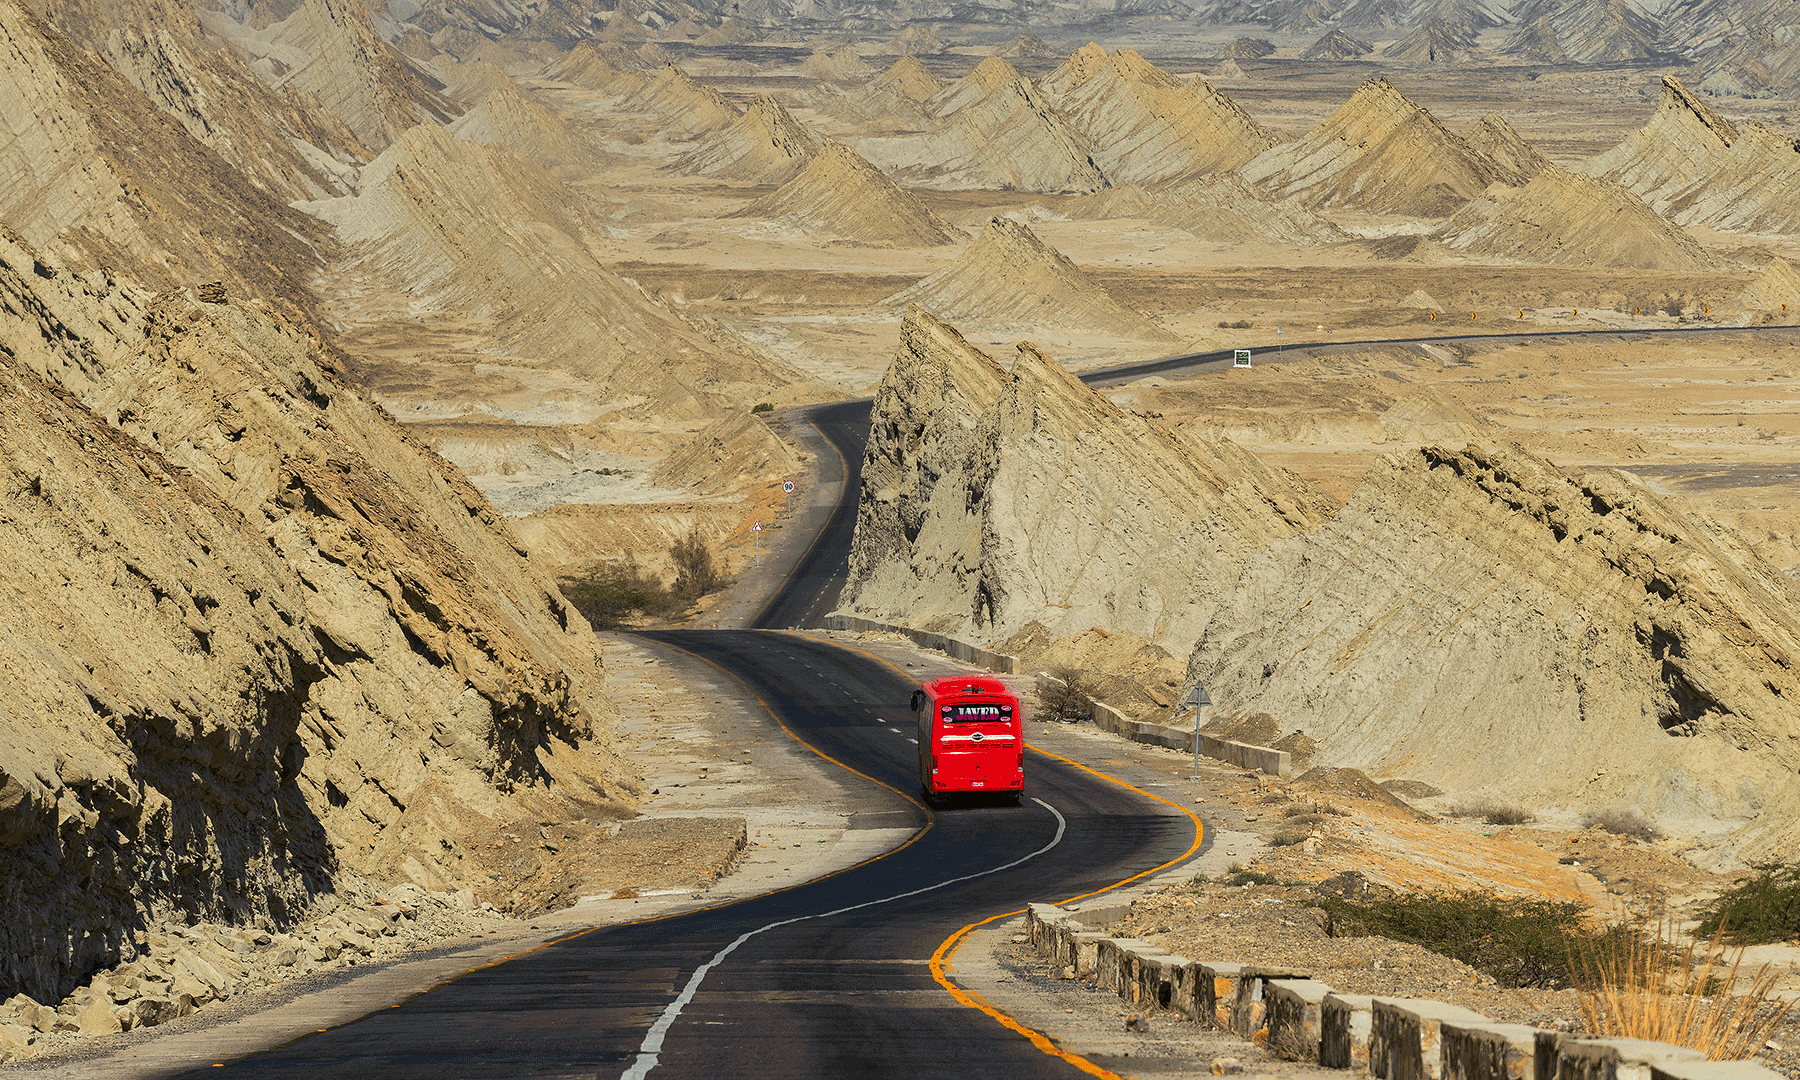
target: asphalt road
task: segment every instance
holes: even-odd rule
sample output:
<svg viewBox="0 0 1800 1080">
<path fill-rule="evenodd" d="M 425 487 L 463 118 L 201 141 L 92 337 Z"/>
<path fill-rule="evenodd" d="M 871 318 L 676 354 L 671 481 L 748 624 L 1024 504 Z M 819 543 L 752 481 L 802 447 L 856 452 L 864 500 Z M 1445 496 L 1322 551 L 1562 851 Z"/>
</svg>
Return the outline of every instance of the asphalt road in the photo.
<svg viewBox="0 0 1800 1080">
<path fill-rule="evenodd" d="M 795 889 L 675 918 L 597 929 L 453 981 L 391 1009 L 192 1076 L 318 1077 L 373 1076 L 394 1080 L 482 1077 L 968 1077 L 1073 1077 L 1083 1074 L 949 995 L 926 964 L 945 939 L 966 925 L 1041 900 L 1064 900 L 1186 855 L 1197 839 L 1189 816 L 1037 753 L 1028 757 L 1027 801 L 961 805 L 931 813 L 899 792 L 916 791 L 916 749 L 908 732 L 911 679 L 867 656 L 794 635 L 734 631 L 645 634 L 736 672 L 796 738 L 867 775 L 841 775 L 867 792 L 867 807 L 851 824 L 887 828 L 911 823 L 922 830 L 909 844 L 879 859 Z"/>
</svg>

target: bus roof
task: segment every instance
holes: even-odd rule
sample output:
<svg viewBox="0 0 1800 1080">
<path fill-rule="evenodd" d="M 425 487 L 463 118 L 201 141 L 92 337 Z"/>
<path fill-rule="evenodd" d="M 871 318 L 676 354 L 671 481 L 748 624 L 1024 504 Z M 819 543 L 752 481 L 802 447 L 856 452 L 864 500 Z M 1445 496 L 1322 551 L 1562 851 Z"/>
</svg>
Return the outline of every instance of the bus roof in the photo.
<svg viewBox="0 0 1800 1080">
<path fill-rule="evenodd" d="M 935 698 L 969 695 L 990 695 L 1012 697 L 1012 692 L 1001 680 L 985 674 L 962 674 L 942 677 L 923 684 L 923 689 Z"/>
</svg>

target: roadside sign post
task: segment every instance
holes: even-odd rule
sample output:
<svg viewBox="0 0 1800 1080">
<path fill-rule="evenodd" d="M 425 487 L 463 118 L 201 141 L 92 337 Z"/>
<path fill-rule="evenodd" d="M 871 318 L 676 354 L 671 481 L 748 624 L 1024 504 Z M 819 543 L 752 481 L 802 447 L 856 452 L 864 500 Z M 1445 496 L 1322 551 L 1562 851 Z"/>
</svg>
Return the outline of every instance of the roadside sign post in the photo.
<svg viewBox="0 0 1800 1080">
<path fill-rule="evenodd" d="M 1248 369 L 1252 367 L 1252 352 L 1248 349 L 1235 349 L 1233 355 L 1233 368 L 1237 368 Z"/>
<path fill-rule="evenodd" d="M 1201 709 L 1212 704 L 1203 684 L 1197 683 L 1194 688 L 1184 699 L 1182 703 L 1191 705 L 1195 708 L 1194 747 L 1194 760 L 1193 777 L 1197 780 L 1201 753 Z"/>
<path fill-rule="evenodd" d="M 756 569 L 760 570 L 760 534 L 763 529 L 762 523 L 759 520 L 752 525 L 753 541 L 753 548 L 755 555 L 755 565 Z"/>
</svg>

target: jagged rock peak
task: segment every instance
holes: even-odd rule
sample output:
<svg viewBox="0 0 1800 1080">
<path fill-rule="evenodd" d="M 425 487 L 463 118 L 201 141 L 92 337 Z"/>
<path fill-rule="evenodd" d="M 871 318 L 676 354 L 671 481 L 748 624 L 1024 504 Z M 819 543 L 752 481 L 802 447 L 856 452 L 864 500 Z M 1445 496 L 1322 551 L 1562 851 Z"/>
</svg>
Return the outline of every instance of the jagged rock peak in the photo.
<svg viewBox="0 0 1800 1080">
<path fill-rule="evenodd" d="M 701 135 L 718 131 L 734 123 L 740 115 L 740 110 L 713 88 L 697 81 L 671 61 L 665 64 L 651 82 L 624 102 L 624 107 L 648 113 L 657 117 L 673 129 L 687 135 Z"/>
<path fill-rule="evenodd" d="M 1495 165 L 1441 125 L 1431 114 L 1381 77 L 1367 81 L 1328 119 L 1299 141 L 1274 147 L 1243 167 L 1244 176 L 1273 195 L 1297 197 L 1310 206 L 1341 205 L 1375 212 L 1444 216 L 1479 195 L 1500 176 Z"/>
<path fill-rule="evenodd" d="M 921 305 L 955 321 L 994 327 L 1043 327 L 1046 323 L 1154 339 L 1167 336 L 1165 331 L 1148 317 L 1125 306 L 1021 222 L 1004 217 L 991 218 L 979 238 L 949 266 L 884 301 L 889 306 Z"/>
<path fill-rule="evenodd" d="M 873 81 L 872 85 L 893 89 L 905 97 L 916 102 L 924 102 L 943 90 L 943 84 L 928 72 L 916 57 L 909 55 L 901 57 Z"/>
<path fill-rule="evenodd" d="M 821 231 L 865 242 L 912 246 L 934 246 L 964 241 L 965 234 L 930 210 L 922 201 L 902 188 L 849 147 L 824 137 L 816 154 L 796 176 L 774 192 L 740 211 L 739 216 L 776 219 L 810 231 Z"/>
<path fill-rule="evenodd" d="M 1333 29 L 1318 39 L 1302 53 L 1302 59 L 1327 60 L 1356 60 L 1374 51 L 1374 46 L 1370 43 L 1354 37 L 1338 29 Z"/>
<path fill-rule="evenodd" d="M 686 175 L 724 176 L 750 183 L 781 183 L 795 175 L 818 150 L 818 140 L 797 121 L 775 97 L 760 93 L 737 121 L 676 160 L 670 168 Z"/>
<path fill-rule="evenodd" d="M 1066 94 L 1083 84 L 1108 63 L 1108 55 L 1105 49 L 1094 42 L 1090 42 L 1069 55 L 1052 73 L 1044 78 L 1042 88 L 1053 96 Z"/>
<path fill-rule="evenodd" d="M 1618 183 L 1575 173 L 1547 162 L 1530 182 L 1520 189 L 1496 188 L 1454 215 L 1438 236 L 1450 248 L 1484 256 L 1556 265 L 1607 266 L 1665 270 L 1705 270 L 1714 268 L 1715 260 L 1694 240 Z"/>
<path fill-rule="evenodd" d="M 1482 117 L 1464 138 L 1471 148 L 1484 155 L 1500 169 L 1502 181 L 1515 186 L 1525 183 L 1550 163 L 1549 159 L 1525 139 L 1499 114 L 1490 112 Z"/>
<path fill-rule="evenodd" d="M 1791 780 L 1800 762 L 1793 707 L 1800 636 L 1795 584 L 1730 531 L 1683 512 L 1627 472 L 1568 472 L 1521 449 L 1431 447 L 1392 453 L 1376 461 L 1348 503 L 1327 523 L 1305 536 L 1273 542 L 1251 557 L 1192 654 L 1188 675 L 1241 712 L 1267 711 L 1317 741 L 1334 763 L 1376 773 L 1393 766 L 1438 787 L 1470 789 L 1546 807 L 1640 806 L 1652 817 L 1728 845 L 1713 858 L 1755 860 L 1800 840 L 1800 791 Z M 1539 755 L 1519 749 L 1571 743 L 1587 748 L 1581 756 Z"/>
</svg>

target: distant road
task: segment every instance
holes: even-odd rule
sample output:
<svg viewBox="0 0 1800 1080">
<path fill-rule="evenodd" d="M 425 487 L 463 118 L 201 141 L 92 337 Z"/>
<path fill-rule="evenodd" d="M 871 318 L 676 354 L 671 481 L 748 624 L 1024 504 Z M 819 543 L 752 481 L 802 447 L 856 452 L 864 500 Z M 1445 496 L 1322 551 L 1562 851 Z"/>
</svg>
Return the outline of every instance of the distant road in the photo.
<svg viewBox="0 0 1800 1080">
<path fill-rule="evenodd" d="M 816 627 L 836 607 L 846 578 L 860 490 L 860 477 L 872 403 L 870 399 L 815 406 L 803 415 L 837 451 L 844 461 L 844 486 L 839 502 L 795 569 L 749 626 L 758 629 Z M 1316 353 L 1392 345 L 1478 343 L 1491 346 L 1529 340 L 1618 338 L 1625 341 L 1667 337 L 1699 338 L 1753 334 L 1759 337 L 1787 337 L 1800 346 L 1800 326 L 1691 327 L 1533 331 L 1321 342 L 1264 344 L 1253 348 L 1256 364 L 1264 366 L 1308 358 Z M 1115 386 L 1149 376 L 1175 373 L 1186 376 L 1230 367 L 1235 349 L 1219 349 L 1101 367 L 1078 373 L 1080 380 L 1092 386 Z M 824 480 L 836 481 L 837 462 L 820 462 Z"/>
</svg>

